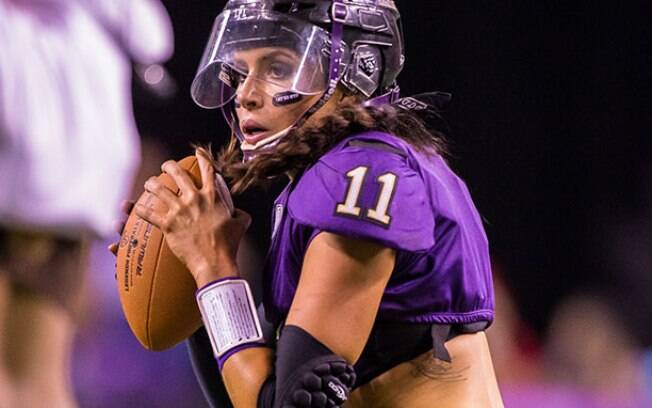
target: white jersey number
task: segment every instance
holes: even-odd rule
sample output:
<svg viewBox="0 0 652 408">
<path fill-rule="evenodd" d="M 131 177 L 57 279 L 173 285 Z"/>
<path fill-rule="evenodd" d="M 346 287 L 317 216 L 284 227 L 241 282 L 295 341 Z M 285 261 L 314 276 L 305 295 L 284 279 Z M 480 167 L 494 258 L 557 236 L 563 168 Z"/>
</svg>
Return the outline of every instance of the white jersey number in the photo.
<svg viewBox="0 0 652 408">
<path fill-rule="evenodd" d="M 376 202 L 375 208 L 371 209 L 367 209 L 365 216 L 369 219 L 388 226 L 391 220 L 391 216 L 387 214 L 396 185 L 397 177 L 394 173 L 384 173 L 377 178 L 377 182 L 382 185 L 381 190 Z M 359 166 L 349 171 L 346 175 L 349 179 L 349 185 L 344 202 L 338 204 L 336 208 L 336 213 L 339 214 L 359 217 L 362 211 L 358 204 L 358 200 L 361 192 L 362 186 L 368 171 L 367 166 Z"/>
</svg>

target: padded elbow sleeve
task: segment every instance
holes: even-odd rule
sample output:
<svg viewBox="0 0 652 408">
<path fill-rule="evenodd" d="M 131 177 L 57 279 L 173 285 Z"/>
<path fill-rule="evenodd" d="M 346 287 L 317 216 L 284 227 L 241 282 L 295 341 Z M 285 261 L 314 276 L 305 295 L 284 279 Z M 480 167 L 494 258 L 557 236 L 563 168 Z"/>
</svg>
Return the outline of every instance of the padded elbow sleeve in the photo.
<svg viewBox="0 0 652 408">
<path fill-rule="evenodd" d="M 339 407 L 346 401 L 355 381 L 355 373 L 352 366 L 341 357 L 335 354 L 306 331 L 297 326 L 288 325 L 284 327 L 278 343 L 275 368 L 275 375 L 269 378 L 263 386 L 259 395 L 258 408 L 316 408 Z"/>
</svg>

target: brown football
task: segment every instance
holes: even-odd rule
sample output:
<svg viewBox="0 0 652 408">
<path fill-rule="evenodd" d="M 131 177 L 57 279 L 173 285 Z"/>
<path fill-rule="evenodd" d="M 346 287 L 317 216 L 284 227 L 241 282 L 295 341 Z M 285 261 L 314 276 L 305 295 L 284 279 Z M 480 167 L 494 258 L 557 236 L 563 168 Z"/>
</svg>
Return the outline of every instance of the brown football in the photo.
<svg viewBox="0 0 652 408">
<path fill-rule="evenodd" d="M 201 319 L 194 295 L 197 288 L 195 282 L 187 268 L 180 262 L 167 246 L 161 230 L 140 218 L 132 211 L 126 222 L 120 241 L 117 256 L 117 284 L 122 308 L 131 330 L 143 346 L 150 350 L 163 350 L 173 346 L 187 338 L 201 326 Z M 201 177 L 195 156 L 189 156 L 179 162 L 182 168 L 186 169 L 197 186 L 201 187 Z M 154 208 L 155 212 L 163 212 L 167 210 L 164 204 L 145 191 L 139 198 L 137 202 Z M 159 180 L 174 193 L 178 195 L 178 187 L 170 176 L 164 173 L 159 176 Z"/>
</svg>

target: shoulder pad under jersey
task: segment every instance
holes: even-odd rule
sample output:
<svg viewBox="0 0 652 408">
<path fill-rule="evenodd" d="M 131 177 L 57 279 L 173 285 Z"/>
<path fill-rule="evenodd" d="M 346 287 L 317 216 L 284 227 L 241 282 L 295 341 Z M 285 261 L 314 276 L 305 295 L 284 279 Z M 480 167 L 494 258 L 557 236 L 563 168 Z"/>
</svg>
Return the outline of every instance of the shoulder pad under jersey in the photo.
<svg viewBox="0 0 652 408">
<path fill-rule="evenodd" d="M 409 161 L 407 152 L 379 141 L 367 141 L 353 140 L 337 147 L 323 156 L 303 174 L 289 197 L 288 208 L 290 215 L 300 223 L 322 230 L 353 238 L 371 240 L 392 248 L 411 251 L 427 250 L 434 245 L 434 217 L 427 191 L 421 176 Z"/>
</svg>

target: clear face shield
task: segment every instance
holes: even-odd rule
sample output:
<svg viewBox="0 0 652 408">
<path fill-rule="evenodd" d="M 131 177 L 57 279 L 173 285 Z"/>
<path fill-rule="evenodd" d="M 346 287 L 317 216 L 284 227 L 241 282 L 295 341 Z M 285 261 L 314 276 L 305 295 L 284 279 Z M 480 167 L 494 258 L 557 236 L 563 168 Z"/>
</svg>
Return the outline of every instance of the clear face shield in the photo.
<svg viewBox="0 0 652 408">
<path fill-rule="evenodd" d="M 266 10 L 246 8 L 225 11 L 216 18 L 210 38 L 191 88 L 191 96 L 197 104 L 205 108 L 216 108 L 223 107 L 234 99 L 239 89 L 245 91 L 251 88 L 270 97 L 274 106 L 282 106 L 298 102 L 302 97 L 320 94 L 326 91 L 329 74 L 329 34 L 323 29 L 287 15 Z"/>
</svg>

